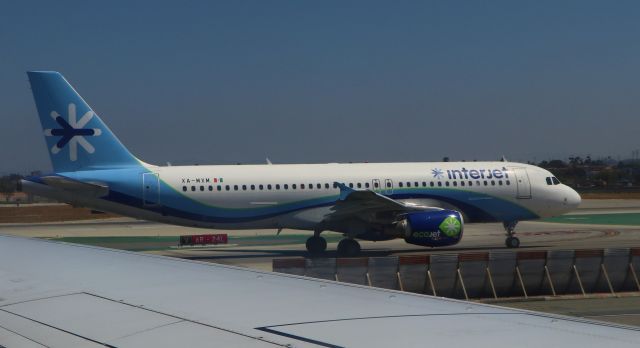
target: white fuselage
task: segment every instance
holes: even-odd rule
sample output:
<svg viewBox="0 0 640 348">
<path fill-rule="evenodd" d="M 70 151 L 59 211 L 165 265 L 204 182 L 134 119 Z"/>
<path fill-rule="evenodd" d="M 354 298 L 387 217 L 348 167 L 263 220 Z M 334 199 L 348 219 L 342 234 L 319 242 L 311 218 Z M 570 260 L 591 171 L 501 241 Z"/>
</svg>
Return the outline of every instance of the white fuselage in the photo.
<svg viewBox="0 0 640 348">
<path fill-rule="evenodd" d="M 225 229 L 271 228 L 288 228 L 314 230 L 330 210 L 339 195 L 339 189 L 333 186 L 335 182 L 344 183 L 356 190 L 371 190 L 399 201 L 422 206 L 434 206 L 461 211 L 468 222 L 508 222 L 548 217 L 562 214 L 576 208 L 580 201 L 579 195 L 572 189 L 562 184 L 551 184 L 547 182 L 553 175 L 546 170 L 532 165 L 507 162 L 428 162 L 422 163 L 292 164 L 286 165 L 162 166 L 145 165 L 146 171 L 135 176 L 99 171 L 64 173 L 68 177 L 91 182 L 101 182 L 124 193 L 132 199 L 137 198 L 143 201 L 142 206 L 127 204 L 127 199 L 121 200 L 79 197 L 31 186 L 37 193 L 80 204 L 139 218 L 181 225 Z"/>
</svg>

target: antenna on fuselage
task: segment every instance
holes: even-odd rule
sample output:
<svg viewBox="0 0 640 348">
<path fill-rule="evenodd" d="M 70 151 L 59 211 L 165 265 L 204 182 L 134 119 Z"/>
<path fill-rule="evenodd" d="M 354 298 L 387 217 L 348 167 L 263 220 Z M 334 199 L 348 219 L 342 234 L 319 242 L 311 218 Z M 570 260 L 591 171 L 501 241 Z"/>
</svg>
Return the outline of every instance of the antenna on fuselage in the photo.
<svg viewBox="0 0 640 348">
<path fill-rule="evenodd" d="M 269 158 L 267 157 L 266 159 L 267 165 L 272 165 L 273 164 Z"/>
<path fill-rule="evenodd" d="M 503 154 L 500 161 L 503 162 L 508 162 L 508 161 L 504 155 Z"/>
</svg>

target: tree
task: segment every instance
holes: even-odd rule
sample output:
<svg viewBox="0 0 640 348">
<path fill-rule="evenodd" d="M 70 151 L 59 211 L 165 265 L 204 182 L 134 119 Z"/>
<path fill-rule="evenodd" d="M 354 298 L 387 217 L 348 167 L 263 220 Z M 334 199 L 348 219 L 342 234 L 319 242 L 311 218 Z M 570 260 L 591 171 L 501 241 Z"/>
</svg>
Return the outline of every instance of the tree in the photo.
<svg viewBox="0 0 640 348">
<path fill-rule="evenodd" d="M 6 203 L 7 202 L 8 202 L 15 192 L 16 186 L 17 181 L 16 181 L 10 176 L 5 176 L 0 178 L 0 192 L 4 195 Z"/>
</svg>

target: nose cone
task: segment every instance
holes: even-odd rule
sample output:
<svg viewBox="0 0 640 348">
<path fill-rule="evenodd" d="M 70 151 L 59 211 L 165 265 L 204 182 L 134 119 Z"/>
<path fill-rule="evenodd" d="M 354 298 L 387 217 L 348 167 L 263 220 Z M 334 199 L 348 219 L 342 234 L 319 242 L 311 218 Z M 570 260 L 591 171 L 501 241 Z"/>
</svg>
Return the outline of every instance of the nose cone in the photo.
<svg viewBox="0 0 640 348">
<path fill-rule="evenodd" d="M 578 207 L 581 203 L 581 197 L 576 191 L 569 187 L 566 187 L 564 202 L 568 209 L 572 210 L 578 208 Z"/>
</svg>

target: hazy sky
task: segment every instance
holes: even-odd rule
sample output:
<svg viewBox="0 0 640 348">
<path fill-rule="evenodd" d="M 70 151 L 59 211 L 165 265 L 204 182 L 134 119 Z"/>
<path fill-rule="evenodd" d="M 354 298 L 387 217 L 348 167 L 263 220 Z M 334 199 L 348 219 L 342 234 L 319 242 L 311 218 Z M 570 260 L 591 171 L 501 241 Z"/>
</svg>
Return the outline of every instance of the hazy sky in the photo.
<svg viewBox="0 0 640 348">
<path fill-rule="evenodd" d="M 438 160 L 447 155 L 453 159 L 497 159 L 503 154 L 512 160 L 537 160 L 578 155 L 630 157 L 631 151 L 640 147 L 640 1 L 388 1 L 384 2 L 316 1 L 138 2 L 92 1 L 4 1 L 0 10 L 0 91 L 2 130 L 0 137 L 0 173 L 51 168 L 25 71 L 31 69 L 60 71 L 135 155 L 153 164 L 263 162 L 267 155 L 274 162 L 419 161 Z"/>
</svg>

